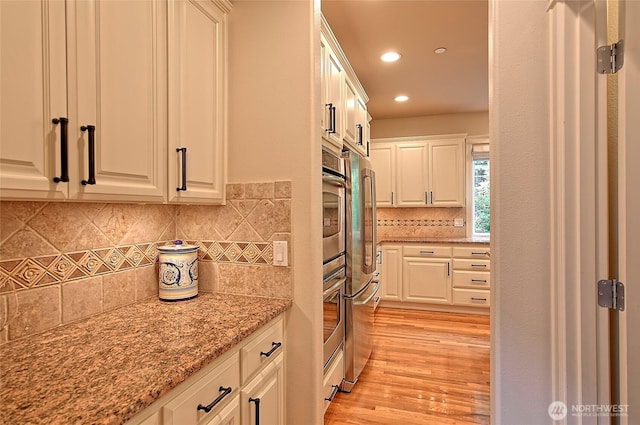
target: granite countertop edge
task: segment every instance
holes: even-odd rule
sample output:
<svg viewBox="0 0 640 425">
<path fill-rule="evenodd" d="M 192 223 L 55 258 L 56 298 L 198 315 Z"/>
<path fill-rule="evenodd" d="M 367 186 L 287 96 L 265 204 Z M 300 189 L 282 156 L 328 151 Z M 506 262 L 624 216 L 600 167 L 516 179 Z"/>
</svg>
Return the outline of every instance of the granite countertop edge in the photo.
<svg viewBox="0 0 640 425">
<path fill-rule="evenodd" d="M 195 299 L 177 302 L 164 302 L 157 299 L 151 299 L 117 309 L 35 335 L 0 345 L 0 423 L 41 424 L 73 424 L 78 423 L 123 424 L 181 383 L 225 353 L 244 339 L 292 306 L 292 299 L 213 293 L 201 293 Z"/>
<path fill-rule="evenodd" d="M 465 238 L 428 237 L 385 237 L 378 241 L 379 244 L 390 243 L 417 243 L 440 244 L 490 244 L 490 238 L 481 238 L 477 237 Z"/>
</svg>

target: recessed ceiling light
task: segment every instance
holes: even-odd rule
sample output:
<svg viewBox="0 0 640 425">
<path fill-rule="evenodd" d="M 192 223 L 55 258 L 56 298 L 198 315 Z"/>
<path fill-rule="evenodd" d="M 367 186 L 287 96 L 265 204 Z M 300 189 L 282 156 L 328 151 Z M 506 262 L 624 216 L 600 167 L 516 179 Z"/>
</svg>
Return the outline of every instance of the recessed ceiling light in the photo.
<svg viewBox="0 0 640 425">
<path fill-rule="evenodd" d="M 408 96 L 404 95 L 400 95 L 396 97 L 393 99 L 397 102 L 404 102 L 408 100 L 409 99 Z"/>
<path fill-rule="evenodd" d="M 439 47 L 434 50 L 434 53 L 439 54 L 445 53 L 448 50 L 444 47 Z"/>
<path fill-rule="evenodd" d="M 400 58 L 400 54 L 391 51 L 391 52 L 384 53 L 381 57 L 381 60 L 385 62 L 394 62 L 398 60 Z"/>
</svg>

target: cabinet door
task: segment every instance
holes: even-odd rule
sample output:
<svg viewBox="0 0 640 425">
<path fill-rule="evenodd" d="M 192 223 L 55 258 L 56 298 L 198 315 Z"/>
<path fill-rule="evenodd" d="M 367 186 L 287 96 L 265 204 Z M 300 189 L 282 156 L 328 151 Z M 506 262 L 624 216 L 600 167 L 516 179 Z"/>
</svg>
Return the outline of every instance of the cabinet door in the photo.
<svg viewBox="0 0 640 425">
<path fill-rule="evenodd" d="M 226 42 L 226 15 L 214 2 L 199 0 L 169 0 L 169 66 L 168 70 L 169 88 L 169 120 L 168 167 L 169 171 L 168 194 L 170 202 L 224 203 L 226 166 L 225 155 L 226 136 L 225 119 Z M 187 151 L 177 151 L 183 148 Z"/>
<path fill-rule="evenodd" d="M 322 93 L 324 97 L 322 101 L 322 132 L 324 139 L 328 141 L 337 148 L 342 149 L 343 143 L 343 117 L 344 109 L 342 89 L 344 74 L 344 69 L 325 38 L 321 36 L 322 60 Z"/>
<path fill-rule="evenodd" d="M 207 425 L 240 425 L 241 418 L 239 397 L 236 397 L 224 408 L 210 421 L 205 424 Z"/>
<path fill-rule="evenodd" d="M 450 141 L 433 141 L 429 142 L 429 158 L 430 206 L 439 207 L 461 207 L 465 205 L 464 186 L 465 179 L 464 140 L 452 140 Z"/>
<path fill-rule="evenodd" d="M 385 300 L 391 300 L 400 301 L 402 298 L 402 246 L 398 246 L 384 245 L 382 248 L 382 271 L 381 276 L 382 288 L 382 298 Z"/>
<path fill-rule="evenodd" d="M 428 174 L 427 171 L 428 155 L 427 144 L 423 143 L 404 143 L 397 145 L 397 165 L 396 170 L 397 206 L 427 206 L 427 201 Z"/>
<path fill-rule="evenodd" d="M 403 300 L 421 302 L 443 304 L 451 304 L 451 265 L 449 259 L 427 259 L 408 257 L 403 258 Z"/>
<path fill-rule="evenodd" d="M 69 11 L 70 69 L 70 81 L 77 81 L 69 89 L 69 97 L 75 101 L 71 107 L 77 115 L 77 122 L 69 130 L 70 143 L 78 150 L 69 160 L 77 169 L 70 182 L 72 198 L 90 200 L 164 200 L 166 172 L 166 111 L 165 107 L 166 79 L 166 3 L 162 1 L 111 1 L 79 0 L 68 4 Z M 89 180 L 89 134 L 79 127 L 95 125 L 95 184 L 82 184 L 82 180 Z"/>
<path fill-rule="evenodd" d="M 368 123 L 367 115 L 367 107 L 365 101 L 360 96 L 356 96 L 355 103 L 355 131 L 354 135 L 355 139 L 355 147 L 363 156 L 367 156 L 366 144 L 366 135 Z"/>
<path fill-rule="evenodd" d="M 394 206 L 394 194 L 396 182 L 395 181 L 396 150 L 394 145 L 390 144 L 373 144 L 370 150 L 370 157 L 373 168 L 376 174 L 376 207 L 389 207 Z"/>
<path fill-rule="evenodd" d="M 357 108 L 356 104 L 357 100 L 357 93 L 352 83 L 348 78 L 344 78 L 344 102 L 345 108 L 343 116 L 344 118 L 344 140 L 352 149 L 356 149 L 356 142 L 357 138 L 356 136 L 357 128 L 356 130 Z"/>
<path fill-rule="evenodd" d="M 259 423 L 267 425 L 284 425 L 284 413 L 283 404 L 284 400 L 283 387 L 283 370 L 282 365 L 283 357 L 281 353 L 260 373 L 248 384 L 244 388 L 241 393 L 242 425 L 254 425 Z"/>
<path fill-rule="evenodd" d="M 60 126 L 52 123 L 53 118 L 68 117 L 66 90 L 65 2 L 40 0 L 42 1 L 0 1 L 0 114 L 0 196 L 4 198 L 36 198 L 61 199 L 67 197 L 68 189 L 66 182 L 54 183 L 52 178 L 61 176 L 60 161 Z"/>
</svg>

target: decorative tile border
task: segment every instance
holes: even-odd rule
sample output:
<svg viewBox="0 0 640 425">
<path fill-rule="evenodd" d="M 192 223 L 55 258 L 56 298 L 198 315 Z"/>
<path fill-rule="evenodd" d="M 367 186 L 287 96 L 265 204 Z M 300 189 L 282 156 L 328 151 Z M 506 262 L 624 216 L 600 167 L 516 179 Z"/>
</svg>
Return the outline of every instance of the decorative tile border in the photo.
<svg viewBox="0 0 640 425">
<path fill-rule="evenodd" d="M 416 220 L 400 219 L 381 219 L 377 221 L 377 226 L 389 227 L 400 226 L 410 226 L 433 227 L 454 227 L 454 220 L 448 220 L 420 219 Z"/>
<path fill-rule="evenodd" d="M 139 267 L 154 266 L 158 256 L 157 246 L 163 246 L 168 242 L 156 242 L 81 251 L 4 261 L 0 261 L 0 293 L 14 289 L 18 290 L 45 286 L 100 275 L 119 272 Z M 273 257 L 273 245 L 269 242 L 189 241 L 184 242 L 199 246 L 198 254 L 200 261 L 241 264 L 271 265 Z"/>
</svg>

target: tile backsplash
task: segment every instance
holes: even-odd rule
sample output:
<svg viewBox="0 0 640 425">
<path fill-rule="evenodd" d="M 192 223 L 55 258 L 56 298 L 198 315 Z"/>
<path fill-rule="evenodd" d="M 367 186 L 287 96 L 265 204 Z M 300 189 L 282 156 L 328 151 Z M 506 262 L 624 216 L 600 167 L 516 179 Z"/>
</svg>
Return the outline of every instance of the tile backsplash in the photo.
<svg viewBox="0 0 640 425">
<path fill-rule="evenodd" d="M 466 236 L 466 227 L 454 227 L 454 219 L 462 219 L 466 221 L 466 208 L 378 208 L 376 212 L 377 216 L 377 237 L 379 241 L 396 238 L 437 237 L 462 238 Z"/>
<path fill-rule="evenodd" d="M 0 343 L 37 333 L 63 324 L 155 296 L 158 292 L 157 263 L 157 247 L 178 238 L 199 246 L 199 290 L 205 292 L 213 291 L 290 298 L 292 294 L 292 267 L 272 267 L 273 240 L 291 240 L 291 181 L 227 185 L 227 204 L 223 206 L 9 201 L 0 202 Z"/>
</svg>

